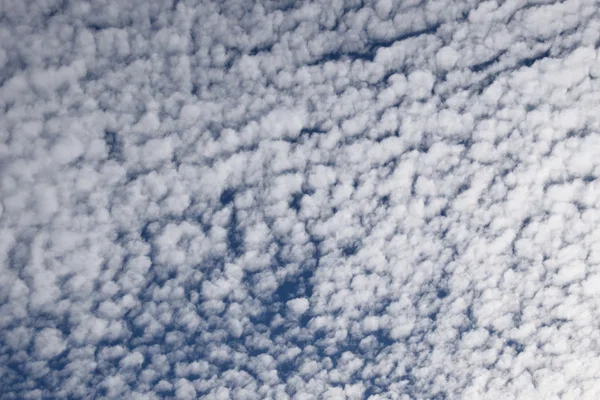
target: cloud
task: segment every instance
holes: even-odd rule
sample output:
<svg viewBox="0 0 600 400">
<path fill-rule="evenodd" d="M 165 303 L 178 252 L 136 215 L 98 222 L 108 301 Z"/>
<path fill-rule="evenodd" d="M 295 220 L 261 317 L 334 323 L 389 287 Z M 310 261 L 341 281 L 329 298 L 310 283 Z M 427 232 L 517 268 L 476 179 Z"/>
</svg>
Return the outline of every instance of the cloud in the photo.
<svg viewBox="0 0 600 400">
<path fill-rule="evenodd" d="M 291 312 L 296 315 L 301 315 L 308 311 L 310 305 L 308 300 L 305 298 L 296 298 L 298 299 L 294 299 L 287 302 L 287 305 Z"/>
<path fill-rule="evenodd" d="M 236 4 L 230 1 L 151 4 L 32 2 L 7 6 L 0 35 L 0 106 L 2 110 L 0 152 L 0 307 L 2 398 L 224 398 L 243 399 L 286 398 L 597 398 L 595 316 L 600 257 L 596 242 L 598 221 L 598 49 L 600 25 L 592 0 L 528 4 L 521 2 L 401 2 L 381 1 Z"/>
<path fill-rule="evenodd" d="M 50 359 L 60 354 L 67 348 L 62 333 L 56 329 L 52 328 L 45 328 L 36 334 L 34 342 L 35 351 L 38 358 L 44 360 Z"/>
</svg>

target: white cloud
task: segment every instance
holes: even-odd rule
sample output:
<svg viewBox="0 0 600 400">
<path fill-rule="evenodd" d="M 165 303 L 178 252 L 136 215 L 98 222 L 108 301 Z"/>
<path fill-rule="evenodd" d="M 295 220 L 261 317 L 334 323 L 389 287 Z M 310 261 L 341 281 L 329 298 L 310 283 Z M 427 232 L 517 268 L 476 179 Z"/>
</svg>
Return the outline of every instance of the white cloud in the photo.
<svg viewBox="0 0 600 400">
<path fill-rule="evenodd" d="M 52 328 L 45 328 L 36 334 L 35 339 L 35 349 L 37 357 L 44 360 L 52 358 L 62 353 L 67 347 L 62 334 L 59 330 Z"/>
<path fill-rule="evenodd" d="M 144 356 L 139 352 L 135 351 L 135 352 L 130 353 L 122 359 L 121 359 L 120 363 L 119 363 L 122 368 L 125 368 L 140 367 L 141 365 L 144 361 Z"/>
<path fill-rule="evenodd" d="M 303 314 L 308 311 L 308 310 L 310 306 L 309 301 L 305 298 L 297 298 L 287 302 L 287 307 L 291 310 L 293 314 L 299 315 Z"/>
<path fill-rule="evenodd" d="M 242 7 L 233 3 L 161 6 L 113 3 L 62 5 L 36 2 L 9 6 L 0 34 L 0 106 L 3 111 L 0 146 L 0 274 L 3 380 L 9 398 L 71 397 L 142 398 L 464 398 L 595 398 L 595 318 L 599 255 L 597 247 L 598 205 L 598 49 L 600 21 L 593 1 L 569 1 L 553 4 L 434 2 L 423 4 L 381 0 L 349 5 L 338 1 L 295 4 L 285 8 L 265 3 Z"/>
<path fill-rule="evenodd" d="M 181 378 L 175 383 L 176 389 L 176 398 L 179 400 L 185 400 L 192 399 L 196 398 L 196 391 L 193 384 L 189 381 L 185 379 Z"/>
<path fill-rule="evenodd" d="M 439 50 L 436 54 L 436 63 L 438 67 L 443 71 L 447 71 L 452 69 L 460 59 L 460 54 L 455 50 L 449 46 L 445 46 Z"/>
</svg>

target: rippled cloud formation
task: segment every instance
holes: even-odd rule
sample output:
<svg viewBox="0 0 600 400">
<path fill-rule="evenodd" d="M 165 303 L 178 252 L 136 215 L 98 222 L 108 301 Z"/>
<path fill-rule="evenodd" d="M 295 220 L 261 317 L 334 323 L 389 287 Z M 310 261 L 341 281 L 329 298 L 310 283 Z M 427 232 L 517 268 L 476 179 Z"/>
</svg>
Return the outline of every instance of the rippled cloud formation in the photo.
<svg viewBox="0 0 600 400">
<path fill-rule="evenodd" d="M 5 0 L 0 6 L 0 393 L 2 399 L 552 399 L 598 399 L 600 395 L 600 179 L 600 15 L 596 0 L 534 1 L 389 0 L 367 1 L 116 1 Z"/>
</svg>

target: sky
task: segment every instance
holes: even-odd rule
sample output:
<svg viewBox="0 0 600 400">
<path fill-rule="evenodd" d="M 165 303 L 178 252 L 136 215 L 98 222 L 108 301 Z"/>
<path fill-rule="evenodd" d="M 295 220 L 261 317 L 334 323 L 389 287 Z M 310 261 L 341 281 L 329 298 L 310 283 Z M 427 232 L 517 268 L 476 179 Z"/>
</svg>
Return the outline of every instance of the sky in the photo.
<svg viewBox="0 0 600 400">
<path fill-rule="evenodd" d="M 3 0 L 0 11 L 0 399 L 26 399 L 294 399 L 600 399 L 600 77 L 600 13 L 596 0 L 533 1 L 415 0 L 231 1 Z"/>
</svg>

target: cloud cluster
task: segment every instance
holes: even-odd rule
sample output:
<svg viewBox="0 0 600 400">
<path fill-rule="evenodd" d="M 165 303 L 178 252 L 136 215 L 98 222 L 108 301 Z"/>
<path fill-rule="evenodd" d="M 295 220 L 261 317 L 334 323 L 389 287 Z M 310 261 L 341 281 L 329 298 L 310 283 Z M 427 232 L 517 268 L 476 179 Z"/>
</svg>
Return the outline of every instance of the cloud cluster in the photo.
<svg viewBox="0 0 600 400">
<path fill-rule="evenodd" d="M 510 1 L 264 1 L 70 2 L 52 1 L 4 2 L 0 32 L 0 276 L 0 399 L 87 398 L 110 399 L 312 399 L 597 398 L 600 273 L 600 113 L 600 17 L 594 0 L 566 0 L 561 3 Z"/>
</svg>

